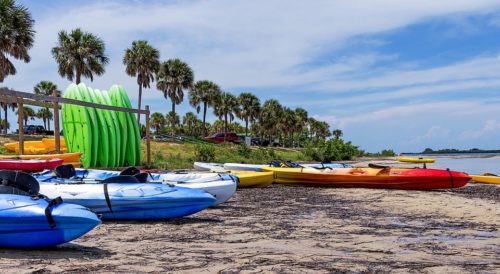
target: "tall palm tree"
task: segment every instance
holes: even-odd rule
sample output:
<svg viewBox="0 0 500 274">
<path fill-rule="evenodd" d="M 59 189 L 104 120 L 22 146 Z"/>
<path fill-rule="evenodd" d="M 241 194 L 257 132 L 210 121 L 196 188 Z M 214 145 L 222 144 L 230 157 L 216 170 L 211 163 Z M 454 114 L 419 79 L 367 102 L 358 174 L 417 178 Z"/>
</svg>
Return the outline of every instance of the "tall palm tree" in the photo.
<svg viewBox="0 0 500 274">
<path fill-rule="evenodd" d="M 33 28 L 34 22 L 27 8 L 21 5 L 16 4 L 14 0 L 2 0 L 0 3 L 0 84 L 9 75 L 15 75 L 17 71 L 14 65 L 7 57 L 8 55 L 13 57 L 15 59 L 21 60 L 27 63 L 31 60 L 28 50 L 33 46 L 35 32 Z"/>
<path fill-rule="evenodd" d="M 7 121 L 7 123 L 5 128 L 4 129 L 6 134 L 10 126 L 8 122 L 8 111 L 9 107 L 13 112 L 17 107 L 17 103 L 8 103 L 0 102 L 0 105 L 4 112 L 4 121 Z"/>
<path fill-rule="evenodd" d="M 162 131 L 166 123 L 165 116 L 162 114 L 158 112 L 154 112 L 151 116 L 151 127 L 155 129 L 155 133 L 158 134 Z"/>
<path fill-rule="evenodd" d="M 159 58 L 160 54 L 158 50 L 150 45 L 144 40 L 138 40 L 132 42 L 131 48 L 127 49 L 123 58 L 123 64 L 126 65 L 126 73 L 130 76 L 134 77 L 137 76 L 137 83 L 139 86 L 138 109 L 141 109 L 142 95 L 142 88 L 150 88 L 150 83 L 154 81 L 154 76 L 158 71 L 160 65 Z M 137 113 L 137 122 L 140 123 L 140 113 Z"/>
<path fill-rule="evenodd" d="M 45 128 L 48 130 L 50 130 L 50 120 L 54 119 L 53 118 L 53 115 L 51 111 L 50 110 L 46 108 L 41 108 L 43 109 L 39 109 L 36 113 L 36 117 L 42 120 L 44 124 L 44 128 Z"/>
<path fill-rule="evenodd" d="M 35 120 L 35 117 L 37 117 L 36 113 L 32 108 L 25 106 L 23 108 L 23 113 L 24 125 L 27 125 L 28 121 L 28 119 L 33 120 Z M 20 115 L 17 113 L 20 111 L 16 111 L 16 115 Z"/>
<path fill-rule="evenodd" d="M 249 122 L 254 122 L 258 117 L 260 113 L 261 109 L 260 104 L 260 100 L 253 94 L 248 92 L 244 92 L 239 95 L 238 99 L 240 106 L 240 110 L 237 114 L 238 118 L 239 118 L 245 121 L 245 136 L 248 136 L 248 126 Z"/>
<path fill-rule="evenodd" d="M 295 112 L 291 109 L 287 107 L 283 107 L 283 113 L 278 123 L 278 127 L 283 135 L 287 138 L 282 138 L 287 140 L 287 145 L 292 145 L 293 141 L 293 135 L 296 129 L 297 119 Z M 285 145 L 285 142 L 282 142 L 283 145 Z"/>
<path fill-rule="evenodd" d="M 175 106 L 183 101 L 185 89 L 191 89 L 193 86 L 194 78 L 194 74 L 191 68 L 187 64 L 183 62 L 179 59 L 171 59 L 167 61 L 162 63 L 159 70 L 157 74 L 157 88 L 163 92 L 165 98 L 170 98 L 172 102 L 172 112 L 175 117 Z M 175 123 L 172 127 L 173 131 L 172 134 L 175 135 Z M 175 122 L 175 119 L 172 121 Z"/>
<path fill-rule="evenodd" d="M 296 108 L 295 111 L 296 124 L 295 125 L 295 129 L 298 134 L 297 143 L 297 145 L 300 145 L 300 142 L 301 138 L 303 135 L 304 130 L 307 124 L 308 118 L 308 114 L 306 110 L 302 108 Z"/>
<path fill-rule="evenodd" d="M 268 99 L 270 100 L 265 101 L 262 107 L 261 115 L 260 116 L 259 121 L 264 131 L 268 135 L 270 143 L 272 141 L 278 131 L 276 124 L 281 118 L 283 114 L 283 108 L 281 104 L 277 100 L 273 99 Z"/>
<path fill-rule="evenodd" d="M 194 88 L 189 91 L 189 102 L 191 106 L 195 107 L 198 114 L 200 111 L 200 104 L 203 103 L 203 134 L 206 135 L 206 115 L 208 106 L 213 106 L 215 99 L 217 99 L 221 92 L 220 87 L 216 84 L 210 81 L 206 80 L 198 81 L 194 84 Z"/>
<path fill-rule="evenodd" d="M 193 135 L 193 130 L 196 126 L 198 121 L 198 119 L 194 113 L 192 112 L 188 112 L 184 115 L 183 120 L 183 125 L 188 128 L 187 129 L 188 135 L 191 136 Z"/>
<path fill-rule="evenodd" d="M 224 143 L 226 140 L 228 129 L 228 117 L 231 121 L 234 119 L 234 115 L 239 111 L 237 98 L 233 95 L 227 92 L 222 92 L 217 100 L 214 107 L 215 109 L 214 113 L 219 117 L 219 119 L 224 121 Z"/>
<path fill-rule="evenodd" d="M 68 34 L 66 31 L 60 31 L 58 35 L 58 45 L 52 49 L 52 54 L 58 64 L 58 72 L 63 77 L 67 77 L 71 82 L 75 78 L 76 84 L 79 84 L 82 76 L 89 78 L 93 81 L 94 74 L 99 76 L 105 72 L 104 66 L 109 62 L 109 58 L 105 54 L 105 44 L 100 38 L 91 33 L 82 31 L 79 27 Z"/>
</svg>

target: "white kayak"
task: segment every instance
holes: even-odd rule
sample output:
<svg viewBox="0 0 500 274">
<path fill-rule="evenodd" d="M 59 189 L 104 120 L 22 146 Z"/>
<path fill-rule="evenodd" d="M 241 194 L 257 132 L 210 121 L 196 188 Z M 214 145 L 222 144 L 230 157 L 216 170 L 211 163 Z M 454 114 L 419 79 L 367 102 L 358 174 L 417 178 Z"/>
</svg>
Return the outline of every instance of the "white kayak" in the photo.
<svg viewBox="0 0 500 274">
<path fill-rule="evenodd" d="M 224 168 L 224 164 L 218 163 L 214 163 L 198 162 L 194 162 L 193 165 L 194 169 L 198 171 L 202 171 L 219 172 L 225 172 L 228 171 Z"/>
<path fill-rule="evenodd" d="M 267 164 L 254 164 L 234 163 L 226 163 L 222 165 L 225 170 L 234 171 L 234 170 L 241 171 L 263 171 L 263 167 L 268 167 L 271 165 Z M 302 167 L 321 169 L 328 168 L 348 168 L 353 167 L 353 166 L 349 164 L 337 163 L 314 163 L 312 164 L 297 164 Z M 210 163 L 205 163 L 208 164 L 212 164 Z"/>
<path fill-rule="evenodd" d="M 226 202 L 235 193 L 238 179 L 234 176 L 229 174 L 207 173 L 148 173 L 147 181 L 152 183 L 159 182 L 166 184 L 194 189 L 198 189 L 203 190 L 213 195 L 216 199 L 215 205 Z M 121 173 L 118 171 L 113 171 L 89 169 L 76 169 L 76 173 L 75 178 L 79 178 L 85 182 L 91 182 L 97 180 L 103 180 L 117 176 Z M 41 182 L 59 181 L 54 171 L 47 171 L 35 175 L 34 177 Z"/>
</svg>

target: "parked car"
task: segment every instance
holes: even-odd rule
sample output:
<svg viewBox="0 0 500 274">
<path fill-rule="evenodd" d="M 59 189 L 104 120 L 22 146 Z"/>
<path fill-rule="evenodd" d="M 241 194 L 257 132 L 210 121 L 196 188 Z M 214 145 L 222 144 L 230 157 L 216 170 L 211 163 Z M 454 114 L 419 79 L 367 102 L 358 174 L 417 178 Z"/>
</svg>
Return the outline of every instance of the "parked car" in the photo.
<svg viewBox="0 0 500 274">
<path fill-rule="evenodd" d="M 31 135 L 53 135 L 54 133 L 53 131 L 49 131 L 45 130 L 44 126 L 38 125 L 27 125 L 23 127 L 23 130 L 24 134 Z M 16 133 L 19 133 L 19 130 L 16 130 Z"/>
<path fill-rule="evenodd" d="M 216 133 L 211 136 L 204 137 L 203 140 L 211 142 L 219 143 L 223 143 L 224 141 L 224 133 Z M 226 136 L 226 142 L 241 143 L 240 137 L 235 133 L 233 132 L 228 132 Z"/>
</svg>

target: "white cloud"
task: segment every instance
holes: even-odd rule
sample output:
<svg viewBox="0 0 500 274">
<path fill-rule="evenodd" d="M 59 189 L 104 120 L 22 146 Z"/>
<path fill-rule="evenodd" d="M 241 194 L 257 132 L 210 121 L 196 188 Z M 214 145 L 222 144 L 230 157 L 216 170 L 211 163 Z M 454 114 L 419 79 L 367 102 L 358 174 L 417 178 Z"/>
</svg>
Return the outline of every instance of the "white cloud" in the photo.
<svg viewBox="0 0 500 274">
<path fill-rule="evenodd" d="M 448 137 L 449 137 L 451 131 L 450 129 L 439 126 L 433 126 L 428 129 L 426 133 L 420 136 L 415 137 L 415 138 L 408 141 L 408 143 L 419 143 L 429 141 L 429 140 L 434 141 L 437 139 L 442 139 Z"/>
<path fill-rule="evenodd" d="M 459 136 L 460 139 L 464 140 L 477 139 L 490 135 L 497 133 L 497 134 L 500 133 L 500 122 L 499 122 L 495 120 L 487 120 L 484 125 L 483 128 L 476 130 L 467 130 L 462 132 Z"/>
</svg>

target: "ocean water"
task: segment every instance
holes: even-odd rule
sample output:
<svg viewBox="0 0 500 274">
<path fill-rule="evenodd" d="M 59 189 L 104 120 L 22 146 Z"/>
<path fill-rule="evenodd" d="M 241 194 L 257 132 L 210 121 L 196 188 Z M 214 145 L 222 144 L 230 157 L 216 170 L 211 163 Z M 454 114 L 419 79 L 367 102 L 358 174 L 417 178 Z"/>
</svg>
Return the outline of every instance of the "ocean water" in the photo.
<svg viewBox="0 0 500 274">
<path fill-rule="evenodd" d="M 436 164 L 429 164 L 427 168 L 435 168 L 444 169 L 449 168 L 450 170 L 459 171 L 465 172 L 471 174 L 493 173 L 499 175 L 500 175 L 500 155 L 496 154 L 477 155 L 475 154 L 461 154 L 457 155 L 441 155 L 439 156 L 427 155 L 423 157 L 436 158 Z"/>
</svg>

